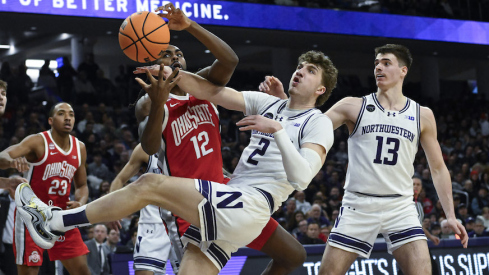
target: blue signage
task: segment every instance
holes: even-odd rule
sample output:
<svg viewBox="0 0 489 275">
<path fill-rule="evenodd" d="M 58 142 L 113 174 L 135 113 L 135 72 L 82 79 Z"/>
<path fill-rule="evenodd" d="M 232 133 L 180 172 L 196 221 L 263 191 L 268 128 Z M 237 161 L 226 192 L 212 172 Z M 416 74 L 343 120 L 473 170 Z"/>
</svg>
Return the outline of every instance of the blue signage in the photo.
<svg viewBox="0 0 489 275">
<path fill-rule="evenodd" d="M 192 19 L 201 24 L 294 31 L 340 34 L 437 41 L 489 45 L 489 23 L 481 22 L 397 15 L 306 8 L 234 2 L 195 0 L 173 1 L 176 7 L 180 8 Z M 134 12 L 152 10 L 171 1 L 158 0 L 0 0 L 0 12 L 8 12 L 31 13 L 58 15 L 124 19 Z"/>
</svg>

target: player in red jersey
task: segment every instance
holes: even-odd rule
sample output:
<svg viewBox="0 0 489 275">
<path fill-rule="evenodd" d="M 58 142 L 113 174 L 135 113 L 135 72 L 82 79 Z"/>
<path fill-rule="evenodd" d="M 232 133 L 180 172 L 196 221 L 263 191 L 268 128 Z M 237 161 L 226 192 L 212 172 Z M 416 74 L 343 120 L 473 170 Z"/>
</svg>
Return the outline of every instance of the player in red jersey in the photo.
<svg viewBox="0 0 489 275">
<path fill-rule="evenodd" d="M 73 209 L 86 203 L 88 198 L 88 191 L 85 166 L 86 156 L 85 145 L 73 136 L 69 135 L 75 123 L 74 111 L 68 103 L 58 103 L 50 110 L 48 122 L 51 126 L 51 130 L 26 137 L 21 143 L 12 146 L 0 153 L 0 169 L 10 168 L 14 160 L 24 156 L 30 164 L 26 177 L 36 195 L 47 204 L 57 206 L 63 209 Z M 76 229 L 67 233 L 58 239 L 54 247 L 48 250 L 50 261 L 60 260 L 66 268 L 70 274 L 90 274 L 87 264 L 86 255 L 89 252 L 81 237 L 80 230 Z M 38 274 L 41 265 L 43 260 L 42 256 L 44 250 L 34 243 L 22 220 L 16 216 L 14 231 L 14 252 L 19 274 Z M 72 179 L 75 179 L 75 201 L 69 201 Z"/>
<path fill-rule="evenodd" d="M 159 158 L 158 163 L 164 174 L 179 177 L 204 179 L 223 183 L 221 145 L 218 112 L 214 105 L 207 101 L 198 99 L 182 91 L 178 85 L 174 85 L 164 107 L 164 112 L 160 114 L 152 113 L 155 108 L 151 108 L 152 103 L 147 94 L 143 96 L 136 105 L 136 116 L 139 122 L 147 117 L 144 124 L 152 126 L 142 128 L 141 143 L 145 151 L 158 152 Z M 206 46 L 215 56 L 217 60 L 210 66 L 201 70 L 197 74 L 218 85 L 225 85 L 230 79 L 238 61 L 236 54 L 225 42 L 187 18 L 179 9 L 175 9 L 172 4 L 157 9 L 166 11 L 170 29 L 175 30 L 187 30 Z M 301 244 L 275 221 L 272 217 L 261 233 L 248 247 L 261 251 L 270 256 L 272 260 L 263 274 L 288 274 L 305 262 L 306 254 Z M 170 44 L 157 63 L 176 68 L 186 69 L 186 61 L 181 50 Z M 185 233 L 190 224 L 181 219 L 177 219 L 180 233 Z M 188 235 L 183 237 L 183 241 L 195 244 Z M 198 250 L 197 246 L 191 245 L 189 249 Z"/>
</svg>

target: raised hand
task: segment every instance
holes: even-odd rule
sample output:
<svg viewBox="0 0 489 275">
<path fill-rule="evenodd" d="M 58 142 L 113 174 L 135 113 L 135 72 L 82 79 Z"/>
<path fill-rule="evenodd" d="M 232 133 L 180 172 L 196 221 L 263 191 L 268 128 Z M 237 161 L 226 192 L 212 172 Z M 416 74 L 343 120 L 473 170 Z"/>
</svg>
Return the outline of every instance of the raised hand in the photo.
<svg viewBox="0 0 489 275">
<path fill-rule="evenodd" d="M 179 68 L 177 68 L 172 72 L 171 68 L 166 66 L 160 66 L 157 80 L 146 67 L 145 69 L 146 74 L 150 83 L 149 85 L 145 83 L 142 79 L 136 77 L 136 80 L 146 92 L 150 98 L 153 103 L 166 103 L 167 100 L 171 91 L 177 84 L 181 78 L 181 76 L 175 76 L 179 73 Z M 167 75 L 166 80 L 164 79 Z"/>
<path fill-rule="evenodd" d="M 264 92 L 270 95 L 278 97 L 282 99 L 287 99 L 287 96 L 284 91 L 283 85 L 279 79 L 273 76 L 266 76 L 264 81 L 259 84 L 259 91 Z"/>
<path fill-rule="evenodd" d="M 449 226 L 453 232 L 459 236 L 462 244 L 464 248 L 467 248 L 468 244 L 468 235 L 464 226 L 459 222 L 455 219 L 447 218 L 448 226 Z"/>
<path fill-rule="evenodd" d="M 237 126 L 243 126 L 238 129 L 241 131 L 252 130 L 256 130 L 265 133 L 274 133 L 282 129 L 282 125 L 278 122 L 260 115 L 253 115 L 245 117 L 236 123 Z"/>
<path fill-rule="evenodd" d="M 172 3 L 169 3 L 165 5 L 160 7 L 158 7 L 155 11 L 155 12 L 162 11 L 164 12 L 162 13 L 157 14 L 161 17 L 168 19 L 168 25 L 170 30 L 174 30 L 179 31 L 183 30 L 189 27 L 192 21 L 185 15 L 181 9 L 177 8 L 176 9 Z"/>
</svg>

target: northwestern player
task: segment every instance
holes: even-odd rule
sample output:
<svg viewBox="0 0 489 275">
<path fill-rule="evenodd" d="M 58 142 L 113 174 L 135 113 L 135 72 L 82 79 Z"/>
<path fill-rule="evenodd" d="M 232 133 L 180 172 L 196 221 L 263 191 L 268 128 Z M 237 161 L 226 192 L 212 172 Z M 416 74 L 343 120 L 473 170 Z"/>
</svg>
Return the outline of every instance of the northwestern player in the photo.
<svg viewBox="0 0 489 275">
<path fill-rule="evenodd" d="M 167 259 L 171 259 L 174 273 L 178 273 L 178 268 L 180 259 L 176 257 L 172 248 L 172 244 L 168 236 L 170 234 L 176 235 L 176 232 L 170 232 L 175 229 L 174 219 L 169 212 L 154 205 L 149 205 L 141 209 L 138 225 L 137 237 L 134 250 L 134 269 L 136 275 L 166 274 L 166 267 Z M 150 156 L 145 153 L 139 143 L 134 149 L 128 162 L 117 176 L 111 184 L 111 192 L 121 189 L 129 179 L 138 173 L 141 167 L 146 166 L 146 173 L 150 173 L 161 174 L 161 171 L 157 164 L 158 159 L 156 155 Z"/>
<path fill-rule="evenodd" d="M 233 176 L 228 185 L 202 180 L 196 180 L 151 174 L 145 174 L 135 182 L 120 190 L 105 196 L 79 209 L 64 210 L 46 205 L 35 196 L 27 183 L 19 185 L 16 191 L 16 202 L 32 233 L 37 235 L 36 242 L 46 247 L 50 247 L 56 237 L 54 233 L 93 223 L 121 218 L 149 204 L 154 204 L 174 212 L 196 227 L 190 234 L 200 246 L 189 245 L 183 259 L 180 274 L 216 274 L 227 262 L 232 252 L 247 244 L 259 235 L 263 227 L 268 223 L 270 216 L 289 195 L 295 189 L 303 190 L 320 169 L 333 142 L 333 133 L 331 121 L 313 106 L 321 106 L 327 99 L 336 84 L 337 70 L 329 59 L 320 52 L 311 51 L 299 57 L 299 64 L 290 81 L 290 100 L 282 100 L 262 93 L 252 92 L 240 93 L 233 89 L 217 86 L 193 74 L 181 71 L 181 75 L 174 79 L 179 69 L 172 73 L 170 67 L 161 67 L 157 81 L 147 70 L 150 85 L 145 84 L 140 78 L 136 79 L 150 96 L 152 103 L 150 111 L 161 117 L 164 109 L 165 99 L 176 84 L 200 98 L 207 99 L 226 108 L 245 112 L 249 116 L 237 123 L 244 130 L 253 130 L 251 142 L 244 152 Z M 180 127 L 190 127 L 200 120 L 200 114 Z M 162 80 L 165 73 L 167 80 Z"/>
<path fill-rule="evenodd" d="M 21 143 L 12 146 L 0 153 L 0 169 L 8 169 L 15 158 L 25 157 L 31 165 L 26 177 L 36 195 L 45 203 L 64 209 L 73 209 L 84 205 L 88 198 L 88 193 L 85 164 L 86 158 L 86 152 L 85 145 L 76 138 L 70 135 L 75 122 L 74 110 L 68 103 L 58 103 L 50 110 L 48 122 L 51 126 L 51 130 L 26 137 Z M 85 255 L 89 252 L 81 237 L 80 231 L 76 229 L 57 239 L 56 243 L 48 252 L 51 261 L 60 260 L 70 274 L 90 274 Z M 37 274 L 43 261 L 42 257 L 44 249 L 35 244 L 31 235 L 25 229 L 24 223 L 20 217 L 16 215 L 14 233 L 14 251 L 19 274 Z M 76 188 L 74 201 L 69 200 L 71 185 L 74 179 Z"/>
<path fill-rule="evenodd" d="M 223 183 L 222 168 L 221 141 L 219 130 L 218 111 L 209 101 L 199 100 L 185 92 L 177 85 L 172 88 L 164 106 L 163 123 L 159 120 L 153 120 L 158 124 L 149 126 L 149 135 L 142 135 L 142 145 L 158 148 L 160 166 L 166 175 L 209 180 Z M 170 29 L 175 30 L 185 29 L 201 41 L 216 57 L 216 62 L 196 73 L 217 85 L 225 85 L 231 77 L 238 60 L 236 54 L 225 42 L 187 18 L 179 9 L 175 9 L 171 3 L 158 9 L 168 13 L 163 16 L 169 19 Z M 263 274 L 286 274 L 291 272 L 304 262 L 306 255 L 303 246 L 277 223 L 271 217 L 259 237 L 246 246 L 267 253 L 272 259 Z M 186 60 L 181 50 L 170 44 L 157 63 L 176 68 L 187 69 Z M 170 238 L 179 261 L 181 262 L 183 247 L 180 237 L 188 238 L 183 236 L 190 224 L 178 216 L 174 216 L 177 227 L 176 234 L 170 234 Z M 146 93 L 136 104 L 136 115 L 138 122 L 149 116 L 151 107 L 151 101 Z M 195 114 L 204 119 L 186 131 L 181 128 L 188 118 L 192 118 Z M 170 233 L 174 232 L 174 227 L 170 227 Z M 140 127 L 140 132 L 147 128 Z M 190 165 L 195 169 L 187 169 Z M 141 68 L 138 72 L 144 72 Z"/>
<path fill-rule="evenodd" d="M 7 189 L 12 188 L 13 191 L 17 186 L 19 184 L 25 181 L 25 179 L 17 177 L 7 178 L 0 177 L 0 189 Z M 0 118 L 5 113 L 7 102 L 7 82 L 0 80 Z M 12 162 L 10 168 L 14 168 L 21 172 L 28 169 L 28 165 L 23 157 L 17 159 Z"/>
<path fill-rule="evenodd" d="M 349 130 L 348 150 L 349 168 L 347 172 L 344 197 L 340 213 L 332 230 L 323 256 L 320 274 L 345 274 L 358 256 L 368 258 L 378 233 L 382 233 L 387 243 L 388 250 L 395 258 L 405 274 L 431 274 L 431 264 L 425 235 L 421 226 L 413 199 L 413 184 L 411 178 L 414 172 L 413 164 L 419 145 L 423 147 L 433 176 L 433 180 L 451 229 L 460 236 L 463 246 L 467 248 L 468 238 L 465 228 L 455 219 L 450 177 L 442 156 L 436 135 L 436 124 L 433 113 L 429 108 L 423 107 L 403 95 L 402 88 L 403 82 L 412 63 L 412 58 L 408 49 L 401 45 L 388 44 L 375 49 L 374 74 L 378 88 L 377 92 L 361 98 L 348 97 L 341 100 L 325 113 L 332 121 L 335 129 L 346 123 Z M 279 82 L 269 77 L 260 85 L 260 89 L 282 97 L 285 96 Z"/>
</svg>

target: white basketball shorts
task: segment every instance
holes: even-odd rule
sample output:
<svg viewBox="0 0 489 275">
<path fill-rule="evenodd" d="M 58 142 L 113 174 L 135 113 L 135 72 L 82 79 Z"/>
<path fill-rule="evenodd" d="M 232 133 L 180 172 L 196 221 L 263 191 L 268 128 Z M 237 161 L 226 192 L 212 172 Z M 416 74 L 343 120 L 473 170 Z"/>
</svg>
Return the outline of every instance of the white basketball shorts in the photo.
<svg viewBox="0 0 489 275">
<path fill-rule="evenodd" d="M 199 247 L 204 254 L 210 259 L 220 271 L 230 258 L 232 252 L 237 251 L 240 247 L 244 247 L 257 237 L 268 222 L 274 205 L 271 195 L 267 192 L 257 188 L 249 186 L 229 186 L 213 182 L 202 180 L 195 180 L 195 188 L 205 197 L 199 205 L 200 225 L 200 230 L 195 226 L 191 225 L 182 238 L 185 245 L 191 243 Z"/>
<path fill-rule="evenodd" d="M 427 240 L 419 221 L 417 212 L 413 201 L 411 197 L 377 197 L 357 194 L 352 192 L 346 191 L 338 217 L 328 239 L 328 245 L 358 254 L 362 257 L 369 258 L 374 243 L 379 233 L 383 235 L 387 244 L 388 252 L 391 254 L 395 250 L 405 244 L 417 240 Z"/>
<path fill-rule="evenodd" d="M 134 249 L 134 270 L 143 270 L 152 271 L 156 274 L 160 273 L 165 274 L 166 270 L 166 264 L 170 254 L 171 247 L 171 243 L 166 231 L 165 225 L 161 222 L 159 223 L 139 223 L 136 243 Z"/>
</svg>

